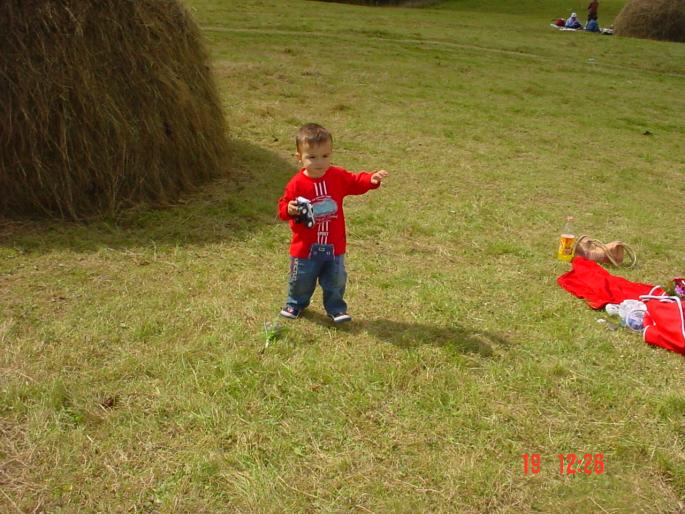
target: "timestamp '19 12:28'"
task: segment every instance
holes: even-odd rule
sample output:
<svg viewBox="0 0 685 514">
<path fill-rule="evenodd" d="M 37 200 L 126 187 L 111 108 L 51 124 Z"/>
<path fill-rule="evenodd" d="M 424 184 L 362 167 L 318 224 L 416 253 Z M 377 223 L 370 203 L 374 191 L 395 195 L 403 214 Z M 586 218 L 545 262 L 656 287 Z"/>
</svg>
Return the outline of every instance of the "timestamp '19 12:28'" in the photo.
<svg viewBox="0 0 685 514">
<path fill-rule="evenodd" d="M 560 474 L 574 475 L 578 473 L 583 473 L 587 475 L 594 474 L 599 475 L 605 473 L 604 453 L 586 453 L 581 456 L 574 453 L 559 453 L 557 456 L 559 463 L 558 469 Z M 524 474 L 537 474 L 540 472 L 542 463 L 541 454 L 537 453 L 527 454 L 529 453 L 522 454 Z"/>
</svg>

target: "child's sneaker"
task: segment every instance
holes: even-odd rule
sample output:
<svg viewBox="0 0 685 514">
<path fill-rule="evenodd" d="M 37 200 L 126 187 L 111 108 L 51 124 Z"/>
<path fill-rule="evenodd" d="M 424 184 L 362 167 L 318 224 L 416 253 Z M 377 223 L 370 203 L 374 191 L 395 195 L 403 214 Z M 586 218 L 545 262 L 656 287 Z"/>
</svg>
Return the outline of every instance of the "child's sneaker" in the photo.
<svg viewBox="0 0 685 514">
<path fill-rule="evenodd" d="M 298 309 L 294 307 L 287 305 L 289 306 L 285 306 L 280 312 L 280 315 L 287 318 L 291 319 L 295 319 L 299 317 L 301 313 L 302 312 Z"/>
<path fill-rule="evenodd" d="M 344 312 L 340 313 L 334 314 L 329 314 L 329 316 L 332 320 L 335 324 L 339 323 L 348 322 L 352 320 L 351 316 L 348 314 Z"/>
</svg>

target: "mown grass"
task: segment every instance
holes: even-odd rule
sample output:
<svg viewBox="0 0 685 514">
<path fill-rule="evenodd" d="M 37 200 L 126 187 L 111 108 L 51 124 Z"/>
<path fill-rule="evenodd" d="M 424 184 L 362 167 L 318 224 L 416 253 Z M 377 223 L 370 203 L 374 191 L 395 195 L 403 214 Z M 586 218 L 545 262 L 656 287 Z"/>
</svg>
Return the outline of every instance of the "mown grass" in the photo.
<svg viewBox="0 0 685 514">
<path fill-rule="evenodd" d="M 604 240 L 623 239 L 636 248 L 641 266 L 618 272 L 629 279 L 655 283 L 683 274 L 685 249 L 679 200 L 684 191 L 685 46 L 553 31 L 548 18 L 585 7 L 574 2 L 516 3 L 453 2 L 427 9 L 374 8 L 293 0 L 191 1 L 208 42 L 234 140 L 230 176 L 167 210 L 138 209 L 91 225 L 4 221 L 0 249 L 0 429 L 0 503 L 5 511 L 88 512 L 679 512 L 685 502 L 685 404 L 682 356 L 647 346 L 634 333 L 608 331 L 595 321 L 600 316 L 557 286 L 554 279 L 569 267 L 551 259 L 564 215 L 575 214 L 579 231 Z M 335 329 L 324 318 L 318 292 L 306 318 L 288 324 L 285 337 L 264 349 L 263 322 L 273 320 L 285 293 L 289 231 L 275 216 L 275 202 L 295 167 L 292 140 L 295 129 L 305 121 L 319 121 L 335 133 L 335 162 L 354 170 L 386 168 L 393 174 L 380 190 L 348 201 L 348 298 L 355 321 L 346 329 Z M 604 475 L 560 475 L 557 453 L 604 453 Z M 541 453 L 543 461 L 539 475 L 523 475 L 522 453 Z M 621 3 L 601 2 L 600 20 Z"/>
</svg>

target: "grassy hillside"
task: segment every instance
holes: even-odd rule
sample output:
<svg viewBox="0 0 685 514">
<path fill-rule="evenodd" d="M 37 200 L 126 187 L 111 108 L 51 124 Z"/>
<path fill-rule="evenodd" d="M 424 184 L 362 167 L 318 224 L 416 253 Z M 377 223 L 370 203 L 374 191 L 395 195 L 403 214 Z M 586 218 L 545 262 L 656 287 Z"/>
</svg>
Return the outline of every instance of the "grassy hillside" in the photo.
<svg viewBox="0 0 685 514">
<path fill-rule="evenodd" d="M 84 225 L 3 221 L 0 235 L 0 511 L 13 512 L 679 512 L 685 503 L 685 361 L 682 356 L 645 345 L 638 334 L 606 329 L 595 312 L 557 286 L 555 278 L 570 267 L 551 258 L 565 214 L 575 214 L 578 231 L 605 240 L 622 239 L 637 249 L 639 268 L 614 272 L 636 281 L 659 283 L 685 273 L 684 215 L 678 205 L 685 190 L 685 46 L 553 30 L 548 19 L 585 6 L 567 2 L 517 2 L 450 2 L 426 9 L 374 8 L 298 0 L 189 0 L 207 41 L 232 132 L 235 159 L 225 166 L 230 174 L 172 209 L 131 211 L 115 219 Z M 293 137 L 299 124 L 315 120 L 331 129 L 335 138 L 334 163 L 353 170 L 386 168 L 392 174 L 380 190 L 347 200 L 350 326 L 339 330 L 324 318 L 319 291 L 306 317 L 288 324 L 285 336 L 265 349 L 263 323 L 274 319 L 285 297 L 289 228 L 275 218 L 275 203 L 295 168 Z M 558 454 L 603 454 L 603 474 L 560 473 Z M 541 454 L 541 472 L 524 474 L 522 454 Z M 602 10 L 617 12 L 618 2 L 602 1 Z"/>
<path fill-rule="evenodd" d="M 575 12 L 584 20 L 590 0 L 518 0 L 514 2 L 508 2 L 500 0 L 446 0 L 433 7 L 440 9 L 468 12 L 479 12 L 487 14 L 496 13 L 519 15 L 536 19 L 541 16 L 554 17 L 566 17 L 570 12 Z M 600 19 L 604 19 L 607 25 L 611 25 L 611 20 L 622 8 L 626 4 L 626 0 L 600 0 L 599 9 Z"/>
</svg>

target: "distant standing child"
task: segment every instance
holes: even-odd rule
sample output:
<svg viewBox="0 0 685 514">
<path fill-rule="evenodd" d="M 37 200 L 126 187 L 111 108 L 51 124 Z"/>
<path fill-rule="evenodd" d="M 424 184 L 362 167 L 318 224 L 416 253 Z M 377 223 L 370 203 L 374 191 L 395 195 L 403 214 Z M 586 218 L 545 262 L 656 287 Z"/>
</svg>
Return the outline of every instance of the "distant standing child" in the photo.
<svg viewBox="0 0 685 514">
<path fill-rule="evenodd" d="M 591 20 L 597 20 L 598 18 L 598 4 L 599 4 L 598 0 L 592 0 L 588 6 L 587 11 L 588 9 L 588 14 L 587 18 L 588 22 Z"/>
<path fill-rule="evenodd" d="M 285 305 L 280 313 L 284 317 L 296 319 L 309 304 L 318 279 L 323 291 L 323 303 L 328 316 L 336 323 L 351 321 L 344 298 L 347 275 L 345 268 L 346 236 L 343 200 L 346 195 L 360 195 L 379 187 L 383 179 L 389 175 L 386 171 L 352 173 L 342 168 L 330 164 L 332 152 L 332 134 L 320 125 L 310 123 L 301 127 L 296 136 L 296 156 L 302 167 L 289 181 L 278 203 L 278 212 L 281 219 L 288 220 L 292 231 L 290 250 L 290 270 L 288 296 Z M 296 222 L 298 211 L 297 197 L 302 197 L 311 202 L 315 223 L 310 229 L 305 224 Z"/>
</svg>

